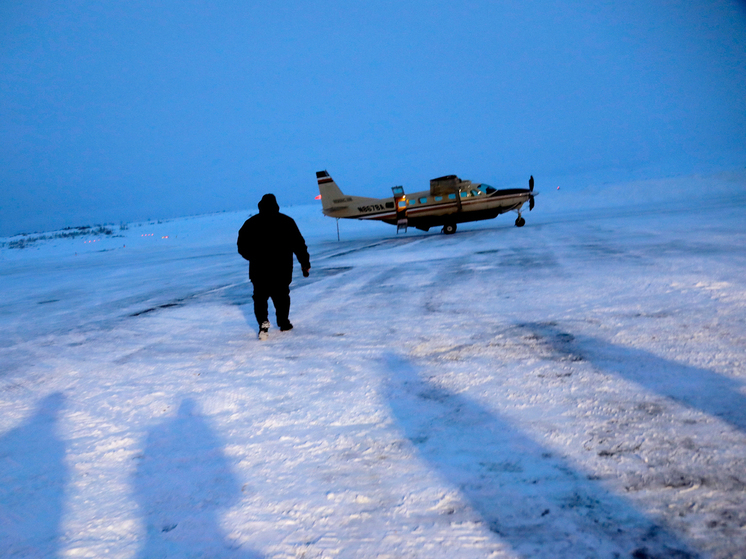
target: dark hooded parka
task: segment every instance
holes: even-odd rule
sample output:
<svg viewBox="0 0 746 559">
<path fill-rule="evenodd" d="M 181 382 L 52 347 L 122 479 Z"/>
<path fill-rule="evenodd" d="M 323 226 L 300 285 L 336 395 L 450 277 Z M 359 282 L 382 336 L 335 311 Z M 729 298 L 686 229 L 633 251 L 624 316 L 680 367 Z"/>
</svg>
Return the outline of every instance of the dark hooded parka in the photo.
<svg viewBox="0 0 746 559">
<path fill-rule="evenodd" d="M 265 194 L 258 205 L 259 213 L 249 218 L 240 229 L 237 242 L 238 253 L 249 262 L 249 278 L 255 285 L 270 286 L 288 285 L 292 282 L 293 254 L 297 257 L 302 269 L 307 271 L 310 267 L 310 259 L 305 242 L 294 220 L 290 217 L 279 212 L 279 207 L 273 194 Z"/>
</svg>

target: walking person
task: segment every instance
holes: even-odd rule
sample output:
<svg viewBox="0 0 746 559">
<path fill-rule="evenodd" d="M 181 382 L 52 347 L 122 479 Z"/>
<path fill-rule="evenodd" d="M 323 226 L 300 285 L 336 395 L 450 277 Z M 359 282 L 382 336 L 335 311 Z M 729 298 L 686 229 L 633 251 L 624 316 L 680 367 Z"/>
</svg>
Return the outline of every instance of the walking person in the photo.
<svg viewBox="0 0 746 559">
<path fill-rule="evenodd" d="M 268 319 L 268 298 L 272 299 L 276 313 L 276 324 L 282 332 L 294 328 L 289 319 L 290 298 L 289 293 L 289 286 L 292 281 L 293 253 L 300 263 L 304 278 L 309 276 L 310 260 L 305 241 L 293 219 L 279 212 L 279 206 L 273 194 L 265 194 L 258 204 L 259 213 L 249 218 L 239 230 L 237 245 L 239 254 L 249 262 L 249 276 L 254 288 L 253 300 L 255 316 L 259 325 L 259 340 L 267 339 L 270 325 Z"/>
</svg>

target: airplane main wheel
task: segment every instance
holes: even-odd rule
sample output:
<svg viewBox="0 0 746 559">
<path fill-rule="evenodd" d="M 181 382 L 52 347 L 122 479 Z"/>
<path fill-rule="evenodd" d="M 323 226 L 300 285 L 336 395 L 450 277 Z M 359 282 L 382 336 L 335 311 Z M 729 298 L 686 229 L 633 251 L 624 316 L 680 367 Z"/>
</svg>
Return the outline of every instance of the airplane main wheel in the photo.
<svg viewBox="0 0 746 559">
<path fill-rule="evenodd" d="M 518 227 L 523 227 L 525 224 L 525 219 L 521 217 L 520 217 L 516 219 L 515 224 Z"/>
<path fill-rule="evenodd" d="M 456 224 L 454 223 L 444 224 L 442 232 L 445 234 L 454 234 L 456 231 Z"/>
</svg>

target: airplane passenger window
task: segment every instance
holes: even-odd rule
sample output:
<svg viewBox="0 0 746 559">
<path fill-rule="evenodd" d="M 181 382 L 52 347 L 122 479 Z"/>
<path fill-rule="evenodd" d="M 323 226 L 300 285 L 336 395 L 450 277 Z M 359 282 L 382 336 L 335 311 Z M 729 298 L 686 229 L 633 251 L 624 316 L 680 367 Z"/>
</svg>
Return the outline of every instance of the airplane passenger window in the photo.
<svg viewBox="0 0 746 559">
<path fill-rule="evenodd" d="M 406 207 L 407 203 L 406 200 L 400 200 L 398 204 L 400 208 L 402 208 Z"/>
<path fill-rule="evenodd" d="M 456 194 L 454 193 L 450 193 L 448 196 L 449 199 L 455 200 L 456 198 Z"/>
<path fill-rule="evenodd" d="M 419 199 L 419 202 L 423 204 L 427 202 L 427 198 L 425 197 L 423 197 Z"/>
<path fill-rule="evenodd" d="M 386 202 L 385 207 L 388 209 L 393 209 L 394 207 L 394 203 L 392 202 Z"/>
<path fill-rule="evenodd" d="M 434 198 L 436 202 L 438 201 L 442 201 L 442 196 L 435 196 L 435 198 Z"/>
<path fill-rule="evenodd" d="M 460 192 L 460 197 L 462 198 L 466 198 L 468 195 L 468 193 L 466 192 Z"/>
</svg>

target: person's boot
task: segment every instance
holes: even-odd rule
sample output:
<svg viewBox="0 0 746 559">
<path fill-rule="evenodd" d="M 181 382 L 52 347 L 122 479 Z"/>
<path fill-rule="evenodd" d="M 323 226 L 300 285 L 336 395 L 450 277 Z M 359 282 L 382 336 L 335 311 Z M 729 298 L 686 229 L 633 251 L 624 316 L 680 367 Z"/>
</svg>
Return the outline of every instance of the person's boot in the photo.
<svg viewBox="0 0 746 559">
<path fill-rule="evenodd" d="M 258 335 L 258 339 L 263 341 L 268 339 L 268 332 L 270 327 L 270 323 L 268 321 L 264 321 L 260 326 L 259 332 Z"/>
</svg>

